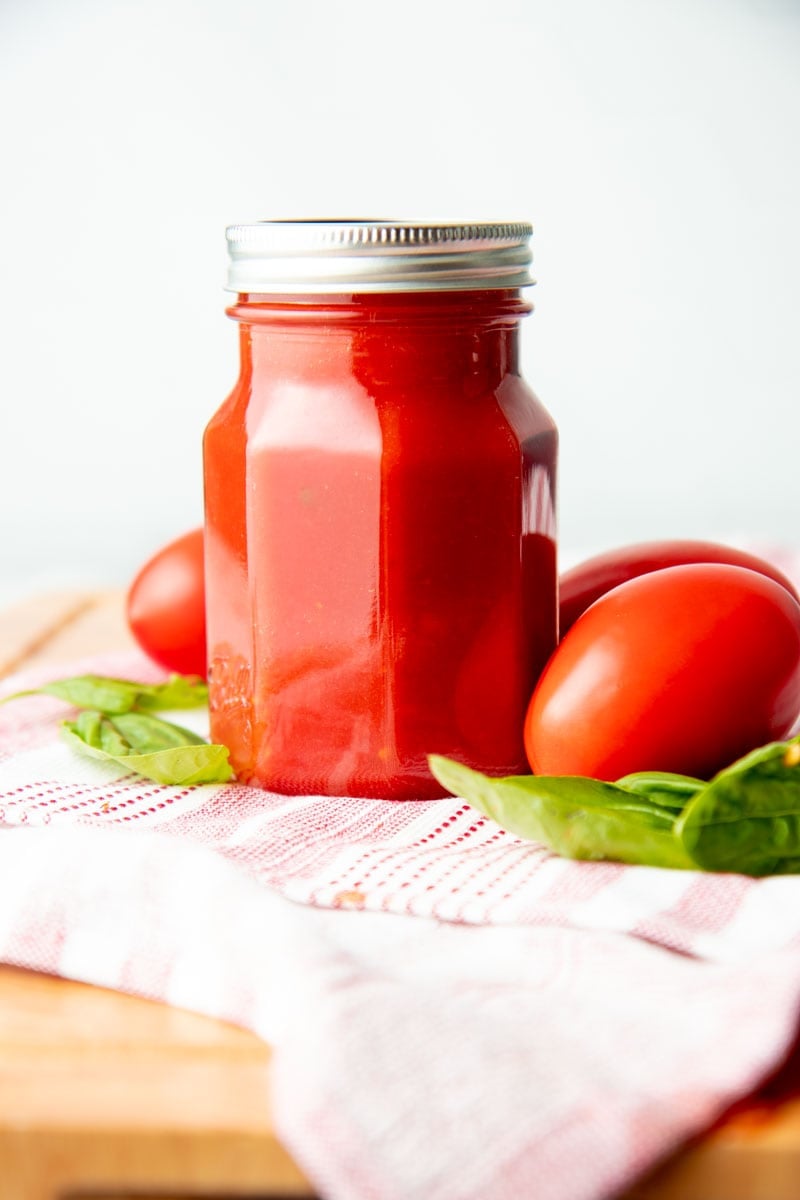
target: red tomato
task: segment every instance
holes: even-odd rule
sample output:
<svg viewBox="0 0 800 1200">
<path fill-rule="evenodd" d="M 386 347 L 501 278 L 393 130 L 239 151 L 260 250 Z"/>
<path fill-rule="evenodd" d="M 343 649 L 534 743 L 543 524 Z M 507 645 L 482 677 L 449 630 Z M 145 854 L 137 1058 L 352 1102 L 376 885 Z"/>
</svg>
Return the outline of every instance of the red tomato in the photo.
<svg viewBox="0 0 800 1200">
<path fill-rule="evenodd" d="M 716 543 L 690 540 L 673 540 L 643 543 L 617 548 L 584 561 L 562 575 L 559 581 L 560 602 L 559 632 L 562 637 L 586 608 L 607 591 L 628 580 L 659 569 L 692 563 L 724 563 L 746 567 L 774 579 L 800 600 L 794 585 L 772 564 L 752 554 Z"/>
<path fill-rule="evenodd" d="M 526 751 L 534 773 L 586 775 L 610 781 L 637 770 L 664 770 L 707 778 L 755 746 L 786 736 L 800 712 L 800 605 L 781 584 L 745 568 L 719 564 L 696 564 L 668 568 L 635 578 L 606 593 L 579 618 L 549 660 L 530 701 L 525 726 Z"/>
<path fill-rule="evenodd" d="M 203 529 L 196 529 L 168 544 L 142 567 L 129 589 L 127 600 L 127 617 L 132 633 L 143 650 L 155 661 L 170 671 L 206 677 L 206 646 Z"/>
</svg>

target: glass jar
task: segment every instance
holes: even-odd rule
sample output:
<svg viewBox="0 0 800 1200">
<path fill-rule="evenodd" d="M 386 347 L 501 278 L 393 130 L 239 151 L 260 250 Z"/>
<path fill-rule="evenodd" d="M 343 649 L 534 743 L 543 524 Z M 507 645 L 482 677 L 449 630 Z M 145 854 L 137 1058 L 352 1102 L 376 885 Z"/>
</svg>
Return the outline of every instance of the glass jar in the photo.
<svg viewBox="0 0 800 1200">
<path fill-rule="evenodd" d="M 556 643 L 555 426 L 519 374 L 519 322 L 531 310 L 521 291 L 530 281 L 530 227 L 522 224 L 453 226 L 373 222 L 266 222 L 229 228 L 230 287 L 239 297 L 228 312 L 240 324 L 241 370 L 239 381 L 205 433 L 207 619 L 212 739 L 228 746 L 238 779 L 279 792 L 414 799 L 443 795 L 427 767 L 428 753 L 445 754 L 494 775 L 527 772 L 522 736 L 524 713 L 536 679 Z"/>
</svg>

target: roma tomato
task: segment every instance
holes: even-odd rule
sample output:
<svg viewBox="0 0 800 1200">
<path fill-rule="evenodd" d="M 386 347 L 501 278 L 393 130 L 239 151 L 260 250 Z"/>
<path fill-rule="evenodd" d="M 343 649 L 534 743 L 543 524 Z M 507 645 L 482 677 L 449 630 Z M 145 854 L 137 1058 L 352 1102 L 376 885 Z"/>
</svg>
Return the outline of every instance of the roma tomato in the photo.
<svg viewBox="0 0 800 1200">
<path fill-rule="evenodd" d="M 754 747 L 787 735 L 800 712 L 800 605 L 782 584 L 746 568 L 721 564 L 691 564 L 663 569 L 637 577 L 607 592 L 579 617 L 549 660 L 532 696 L 525 723 L 526 750 L 534 774 L 583 775 L 610 781 L 637 770 L 662 770 L 706 778 Z"/>
<path fill-rule="evenodd" d="M 800 599 L 794 585 L 772 564 L 752 554 L 716 543 L 696 540 L 669 540 L 634 544 L 617 548 L 590 558 L 561 575 L 559 582 L 559 630 L 562 637 L 586 608 L 607 591 L 628 580 L 659 569 L 693 563 L 723 563 L 745 567 L 774 579 L 788 590 L 796 599 Z"/>
<path fill-rule="evenodd" d="M 196 529 L 168 544 L 143 566 L 132 583 L 127 596 L 127 618 L 132 633 L 143 650 L 155 661 L 168 670 L 206 677 L 206 644 L 203 529 Z"/>
</svg>

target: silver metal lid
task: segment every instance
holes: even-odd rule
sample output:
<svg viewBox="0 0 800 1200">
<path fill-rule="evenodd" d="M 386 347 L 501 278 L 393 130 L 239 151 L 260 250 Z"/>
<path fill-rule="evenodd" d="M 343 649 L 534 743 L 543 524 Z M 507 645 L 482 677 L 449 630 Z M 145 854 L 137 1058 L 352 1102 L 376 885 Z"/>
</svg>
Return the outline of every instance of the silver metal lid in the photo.
<svg viewBox="0 0 800 1200">
<path fill-rule="evenodd" d="M 230 260 L 226 289 L 237 293 L 266 294 L 327 294 L 332 293 L 504 289 L 514 289 L 531 285 L 531 225 L 524 223 L 433 224 L 413 221 L 371 220 L 292 220 L 233 225 L 226 232 Z"/>
</svg>

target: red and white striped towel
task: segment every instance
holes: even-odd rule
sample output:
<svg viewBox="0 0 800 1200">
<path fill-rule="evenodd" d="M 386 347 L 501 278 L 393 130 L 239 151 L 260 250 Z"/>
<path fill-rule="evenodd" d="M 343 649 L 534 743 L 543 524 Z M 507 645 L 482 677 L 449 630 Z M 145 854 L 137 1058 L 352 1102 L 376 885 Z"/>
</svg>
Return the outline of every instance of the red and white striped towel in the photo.
<svg viewBox="0 0 800 1200">
<path fill-rule="evenodd" d="M 764 1078 L 792 1043 L 800 1004 L 800 877 L 761 880 L 562 861 L 499 830 L 457 799 L 408 804 L 273 795 L 242 786 L 166 788 L 124 775 L 120 769 L 76 756 L 57 736 L 64 705 L 34 696 L 0 710 L 0 960 L 167 1001 L 248 1026 L 275 1045 L 275 1104 L 281 1135 L 325 1200 L 584 1200 L 612 1196 Z M 159 677 L 142 657 L 128 655 L 78 665 L 142 680 Z M 34 681 L 29 678 L 6 681 L 4 693 Z"/>
</svg>

